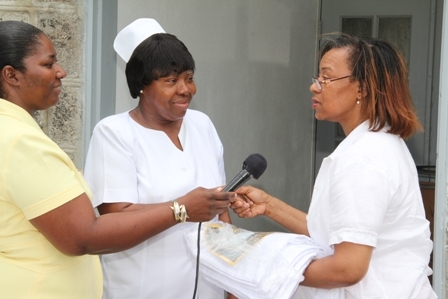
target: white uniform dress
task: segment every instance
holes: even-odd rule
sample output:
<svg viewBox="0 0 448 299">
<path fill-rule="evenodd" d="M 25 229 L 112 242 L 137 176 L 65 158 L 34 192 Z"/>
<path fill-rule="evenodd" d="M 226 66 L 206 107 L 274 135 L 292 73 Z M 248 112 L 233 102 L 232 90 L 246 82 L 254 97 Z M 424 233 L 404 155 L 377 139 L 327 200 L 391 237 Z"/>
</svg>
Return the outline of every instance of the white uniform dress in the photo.
<svg viewBox="0 0 448 299">
<path fill-rule="evenodd" d="M 359 283 L 344 289 L 344 296 L 348 299 L 359 298 L 422 299 L 437 298 L 431 287 L 427 276 L 433 272 L 428 266 L 432 246 L 430 236 L 429 223 L 426 219 L 415 165 L 406 145 L 400 137 L 386 133 L 386 129 L 379 132 L 368 132 L 368 122 L 364 122 L 351 132 L 332 154 L 323 160 L 314 188 L 312 200 L 307 218 L 308 227 L 311 238 L 322 247 L 333 251 L 333 245 L 343 242 L 350 242 L 374 247 L 372 258 L 367 274 Z M 337 298 L 328 292 L 328 297 L 323 296 L 325 290 L 320 290 L 320 296 L 312 295 L 313 288 L 298 287 L 298 292 L 307 291 L 310 295 L 301 297 L 297 293 L 295 298 Z M 333 290 L 332 294 L 336 294 L 337 290 Z"/>
<path fill-rule="evenodd" d="M 92 190 L 94 206 L 104 203 L 125 202 L 146 204 L 166 202 L 184 195 L 199 186 L 210 188 L 225 185 L 225 179 L 222 144 L 210 119 L 201 112 L 187 109 L 179 135 L 183 150 L 177 149 L 164 132 L 144 128 L 133 120 L 128 112 L 108 117 L 99 122 L 94 130 L 87 157 L 85 169 L 85 177 Z M 187 222 L 173 227 L 124 252 L 104 255 L 101 258 L 104 276 L 104 299 L 143 299 L 164 298 L 189 299 L 193 297 L 195 278 L 195 266 L 185 244 L 184 232 L 196 224 Z M 224 298 L 224 292 L 200 279 L 196 298 L 203 299 Z"/>
</svg>

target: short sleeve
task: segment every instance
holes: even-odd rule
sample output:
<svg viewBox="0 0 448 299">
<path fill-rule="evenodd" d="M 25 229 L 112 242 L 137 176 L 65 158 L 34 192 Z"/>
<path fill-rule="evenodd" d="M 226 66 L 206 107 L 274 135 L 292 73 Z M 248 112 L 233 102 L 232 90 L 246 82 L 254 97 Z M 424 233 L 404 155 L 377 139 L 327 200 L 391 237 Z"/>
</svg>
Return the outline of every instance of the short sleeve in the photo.
<svg viewBox="0 0 448 299">
<path fill-rule="evenodd" d="M 85 165 L 84 176 L 93 193 L 93 205 L 95 207 L 105 202 L 109 203 L 120 202 L 130 202 L 135 203 L 138 201 L 137 186 L 137 172 L 132 147 L 132 133 L 122 118 L 114 119 L 121 125 L 113 124 L 109 122 L 100 122 L 96 127 L 93 133 L 90 143 Z"/>
<path fill-rule="evenodd" d="M 70 167 L 72 164 L 69 157 L 52 141 L 42 133 L 37 135 L 35 132 L 26 132 L 15 138 L 13 142 L 7 147 L 6 161 L 4 169 L 2 170 L 5 196 L 15 203 L 23 212 L 27 219 L 32 219 L 58 207 L 80 195 L 86 191 L 77 179 L 74 166 Z"/>
<path fill-rule="evenodd" d="M 370 161 L 360 160 L 353 161 L 339 168 L 338 172 L 333 177 L 330 188 L 331 200 L 330 237 L 329 241 L 330 245 L 337 244 L 346 241 L 375 247 L 387 209 L 390 199 L 387 175 Z"/>
</svg>

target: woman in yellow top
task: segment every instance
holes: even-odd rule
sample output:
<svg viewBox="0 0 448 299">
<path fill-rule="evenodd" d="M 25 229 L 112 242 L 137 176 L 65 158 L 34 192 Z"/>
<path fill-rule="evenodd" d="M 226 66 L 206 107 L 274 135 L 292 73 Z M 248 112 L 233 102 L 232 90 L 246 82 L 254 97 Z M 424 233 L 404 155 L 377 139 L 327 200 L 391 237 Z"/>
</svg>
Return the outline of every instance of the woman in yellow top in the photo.
<svg viewBox="0 0 448 299">
<path fill-rule="evenodd" d="M 138 211 L 103 215 L 96 218 L 90 198 L 90 191 L 84 180 L 67 155 L 44 134 L 32 117 L 35 111 L 49 108 L 58 102 L 61 89 L 61 81 L 66 75 L 64 69 L 58 65 L 54 46 L 48 37 L 39 29 L 26 23 L 14 21 L 2 21 L 0 26 L 0 183 L 0 290 L 2 299 L 41 298 L 49 299 L 72 298 L 86 299 L 101 298 L 102 280 L 99 258 L 90 255 L 115 252 L 130 248 L 152 236 L 187 219 L 173 214 L 173 202 L 160 203 Z M 176 205 L 188 213 L 187 221 L 197 222 L 206 221 L 227 210 L 230 198 L 236 194 L 199 187 L 176 199 Z"/>
</svg>

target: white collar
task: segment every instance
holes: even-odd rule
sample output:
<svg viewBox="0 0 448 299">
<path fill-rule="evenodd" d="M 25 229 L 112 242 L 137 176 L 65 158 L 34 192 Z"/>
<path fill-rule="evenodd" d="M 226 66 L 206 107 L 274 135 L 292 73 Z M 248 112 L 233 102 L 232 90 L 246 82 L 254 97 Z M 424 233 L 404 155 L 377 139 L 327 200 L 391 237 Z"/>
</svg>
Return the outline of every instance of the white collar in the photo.
<svg viewBox="0 0 448 299">
<path fill-rule="evenodd" d="M 328 157 L 332 160 L 333 160 L 339 155 L 344 152 L 362 136 L 369 132 L 369 121 L 367 120 L 360 124 L 351 132 L 349 134 L 337 147 Z M 384 127 L 381 131 L 385 130 Z"/>
</svg>

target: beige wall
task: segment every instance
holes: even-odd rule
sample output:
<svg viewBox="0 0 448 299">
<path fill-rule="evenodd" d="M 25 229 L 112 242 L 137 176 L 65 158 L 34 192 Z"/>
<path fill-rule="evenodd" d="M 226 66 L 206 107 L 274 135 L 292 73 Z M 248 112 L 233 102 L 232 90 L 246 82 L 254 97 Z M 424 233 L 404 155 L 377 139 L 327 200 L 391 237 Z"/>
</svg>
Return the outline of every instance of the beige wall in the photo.
<svg viewBox="0 0 448 299">
<path fill-rule="evenodd" d="M 54 43 L 60 64 L 67 72 L 67 76 L 63 81 L 63 87 L 59 103 L 50 109 L 36 113 L 36 119 L 46 134 L 56 142 L 70 157 L 78 168 L 82 168 L 82 135 L 83 113 L 83 98 L 84 50 L 85 22 L 83 0 L 30 0 L 28 1 L 3 1 L 0 5 L 0 20 L 15 20 L 22 21 L 32 24 L 44 31 Z"/>
</svg>

